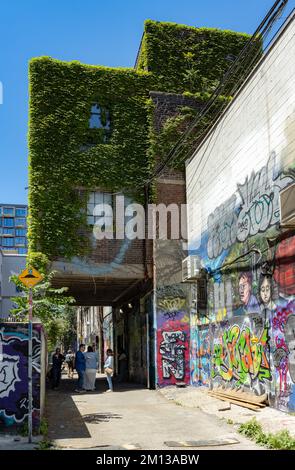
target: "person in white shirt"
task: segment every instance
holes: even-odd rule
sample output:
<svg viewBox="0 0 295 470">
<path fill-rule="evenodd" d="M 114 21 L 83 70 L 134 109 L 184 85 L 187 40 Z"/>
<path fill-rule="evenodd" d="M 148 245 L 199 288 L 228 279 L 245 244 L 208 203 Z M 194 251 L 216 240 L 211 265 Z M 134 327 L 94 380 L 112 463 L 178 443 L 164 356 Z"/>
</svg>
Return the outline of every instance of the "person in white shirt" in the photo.
<svg viewBox="0 0 295 470">
<path fill-rule="evenodd" d="M 112 349 L 109 349 L 106 351 L 107 357 L 104 364 L 104 370 L 106 374 L 108 384 L 109 388 L 107 391 L 108 392 L 113 392 L 113 385 L 112 381 L 113 371 L 113 353 Z"/>
</svg>

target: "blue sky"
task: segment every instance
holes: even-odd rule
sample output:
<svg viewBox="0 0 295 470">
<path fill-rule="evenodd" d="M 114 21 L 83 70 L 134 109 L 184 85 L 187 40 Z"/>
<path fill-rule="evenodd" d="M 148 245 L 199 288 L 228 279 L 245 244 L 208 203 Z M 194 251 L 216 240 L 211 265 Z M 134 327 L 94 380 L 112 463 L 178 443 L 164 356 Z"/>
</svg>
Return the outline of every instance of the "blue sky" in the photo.
<svg viewBox="0 0 295 470">
<path fill-rule="evenodd" d="M 200 27 L 214 27 L 252 33 L 275 1 L 272 0 L 119 0 L 1 0 L 0 19 L 0 80 L 3 86 L 3 103 L 0 107 L 0 203 L 27 203 L 27 165 L 28 91 L 27 71 L 29 58 L 45 55 L 64 60 L 78 60 L 85 63 L 115 66 L 133 66 L 143 30 L 143 21 L 148 18 L 161 21 L 170 21 Z M 290 0 L 283 16 L 285 18 L 294 5 L 295 0 Z"/>
</svg>

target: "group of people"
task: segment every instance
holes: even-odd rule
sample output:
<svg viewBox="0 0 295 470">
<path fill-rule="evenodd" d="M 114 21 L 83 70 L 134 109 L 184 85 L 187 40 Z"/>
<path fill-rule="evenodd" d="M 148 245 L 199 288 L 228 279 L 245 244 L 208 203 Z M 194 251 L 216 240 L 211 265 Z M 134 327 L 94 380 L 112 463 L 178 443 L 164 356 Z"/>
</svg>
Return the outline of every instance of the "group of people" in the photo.
<svg viewBox="0 0 295 470">
<path fill-rule="evenodd" d="M 57 348 L 52 357 L 51 382 L 53 390 L 57 390 L 60 382 L 62 368 L 64 361 L 67 365 L 68 373 L 68 377 L 72 379 L 75 369 L 78 375 L 77 385 L 75 392 L 80 393 L 83 391 L 94 391 L 95 387 L 96 373 L 98 369 L 99 358 L 97 353 L 92 346 L 88 346 L 87 351 L 86 350 L 85 344 L 80 344 L 78 351 L 74 354 L 70 349 L 65 356 L 61 352 L 60 348 Z M 114 369 L 113 353 L 112 349 L 107 349 L 106 354 L 106 358 L 104 364 L 104 372 L 106 376 L 108 388 L 107 392 L 113 392 L 113 380 L 112 380 Z M 118 358 L 119 364 L 119 382 L 123 382 L 126 378 L 127 372 L 127 356 L 125 351 L 121 351 Z"/>
<path fill-rule="evenodd" d="M 78 380 L 77 387 L 75 392 L 80 393 L 84 390 L 89 391 L 95 390 L 95 385 L 96 373 L 98 365 L 98 355 L 94 352 L 92 347 L 88 345 L 87 352 L 85 352 L 85 344 L 80 344 L 79 349 L 76 354 L 75 359 L 75 368 L 77 372 L 78 376 Z M 113 352 L 111 348 L 106 351 L 106 359 L 104 365 L 104 371 L 106 375 L 107 379 L 108 387 L 108 392 L 113 392 L 113 384 L 112 380 L 113 372 Z"/>
</svg>

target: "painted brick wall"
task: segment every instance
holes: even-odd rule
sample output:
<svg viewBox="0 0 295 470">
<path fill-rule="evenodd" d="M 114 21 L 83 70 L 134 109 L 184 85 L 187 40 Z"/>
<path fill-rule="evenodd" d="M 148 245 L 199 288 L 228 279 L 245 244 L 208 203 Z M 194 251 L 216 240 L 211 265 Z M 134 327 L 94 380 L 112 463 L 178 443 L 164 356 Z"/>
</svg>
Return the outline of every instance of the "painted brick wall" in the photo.
<svg viewBox="0 0 295 470">
<path fill-rule="evenodd" d="M 193 346 L 191 350 L 191 382 L 195 385 L 224 385 L 231 388 L 242 387 L 257 394 L 267 394 L 271 405 L 285 411 L 295 411 L 295 300 L 295 259 L 294 230 L 282 232 L 279 227 L 280 219 L 280 191 L 295 182 L 295 14 L 289 22 L 196 153 L 187 165 L 187 199 L 189 206 L 188 232 L 190 253 L 197 255 L 208 273 L 207 294 L 207 317 L 191 313 L 191 335 Z M 208 337 L 206 327 L 209 323 L 211 333 Z"/>
</svg>

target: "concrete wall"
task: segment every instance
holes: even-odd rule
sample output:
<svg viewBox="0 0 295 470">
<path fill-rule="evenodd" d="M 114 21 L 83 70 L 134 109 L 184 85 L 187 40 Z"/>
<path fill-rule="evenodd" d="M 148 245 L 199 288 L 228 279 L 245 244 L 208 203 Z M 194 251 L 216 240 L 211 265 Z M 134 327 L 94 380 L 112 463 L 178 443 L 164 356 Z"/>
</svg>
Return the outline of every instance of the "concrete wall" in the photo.
<svg viewBox="0 0 295 470">
<path fill-rule="evenodd" d="M 28 408 L 28 324 L 20 323 L 10 323 L 0 323 L 0 427 L 13 426 L 17 426 L 22 425 L 27 422 Z M 36 428 L 40 423 L 44 408 L 45 398 L 46 351 L 46 342 L 41 324 L 33 324 L 33 424 Z"/>
<path fill-rule="evenodd" d="M 273 405 L 282 410 L 295 410 L 295 338 L 294 334 L 295 316 L 295 236 L 292 230 L 282 232 L 278 229 L 280 221 L 279 194 L 281 190 L 295 181 L 295 22 L 293 18 L 259 65 L 187 166 L 187 200 L 190 207 L 188 230 L 190 253 L 198 255 L 208 274 L 208 296 L 206 316 L 191 312 L 191 380 L 193 384 L 217 385 L 221 384 L 231 387 L 244 387 L 258 394 L 267 392 Z"/>
<path fill-rule="evenodd" d="M 25 269 L 26 265 L 26 256 L 24 255 L 8 254 L 4 253 L 0 250 L 0 313 L 0 317 L 5 318 L 9 316 L 9 312 L 14 305 L 10 298 L 20 295 L 16 288 L 15 284 L 9 281 L 10 276 L 14 274 L 19 274 Z"/>
</svg>

